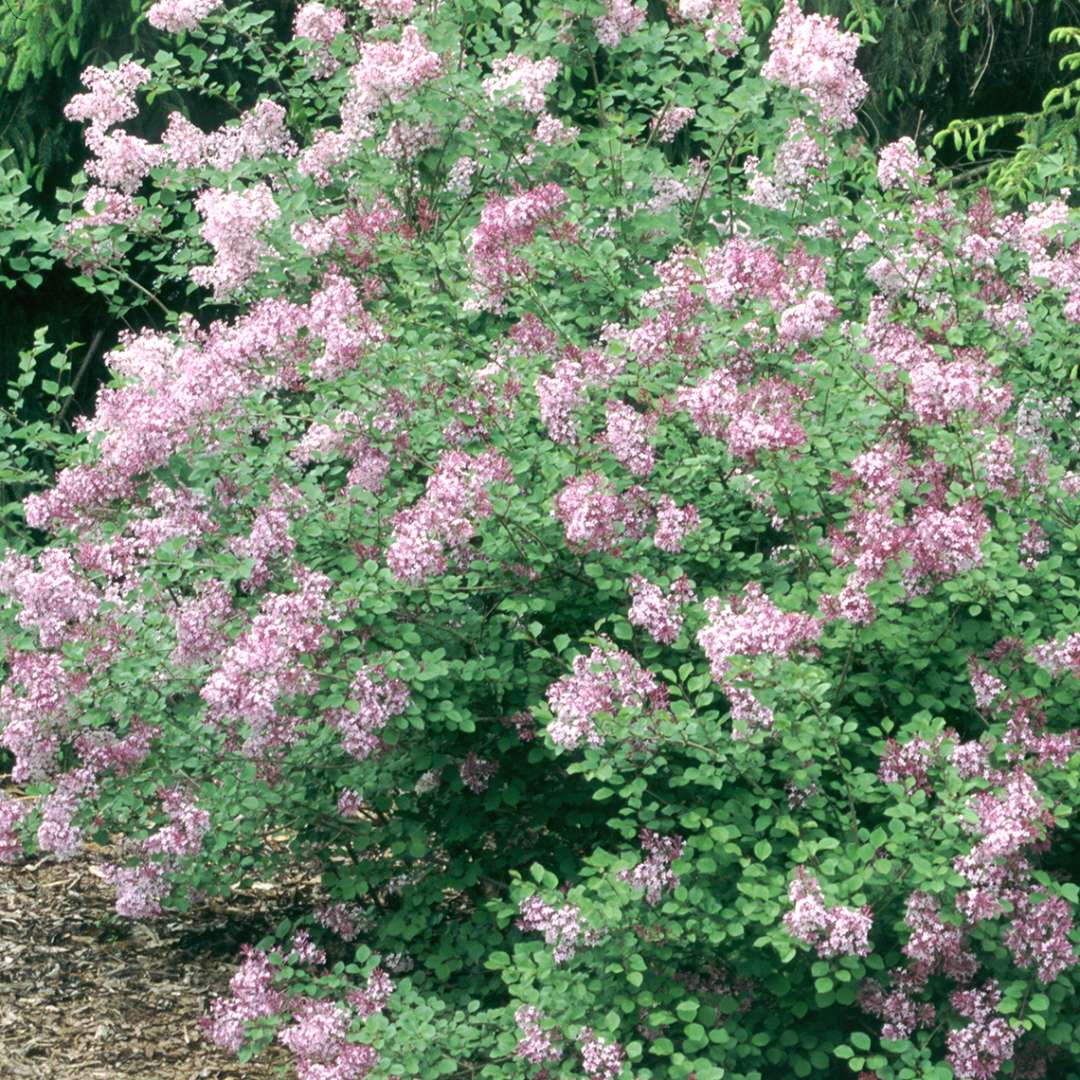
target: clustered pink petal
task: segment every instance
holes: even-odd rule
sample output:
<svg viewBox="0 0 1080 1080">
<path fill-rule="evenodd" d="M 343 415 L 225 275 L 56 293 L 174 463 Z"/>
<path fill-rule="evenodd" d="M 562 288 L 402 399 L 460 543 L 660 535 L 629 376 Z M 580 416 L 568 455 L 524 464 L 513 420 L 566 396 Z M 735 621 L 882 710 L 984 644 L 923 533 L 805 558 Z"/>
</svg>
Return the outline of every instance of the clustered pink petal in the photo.
<svg viewBox="0 0 1080 1080">
<path fill-rule="evenodd" d="M 86 685 L 87 675 L 66 672 L 61 654 L 54 652 L 12 651 L 6 658 L 10 673 L 0 689 L 0 723 L 3 727 L 0 744 L 15 756 L 11 777 L 16 783 L 36 782 L 53 774 L 60 745 L 60 735 L 66 733 L 73 717 L 73 700 Z"/>
<path fill-rule="evenodd" d="M 655 462 L 655 453 L 650 440 L 656 429 L 658 418 L 654 415 L 645 415 L 624 402 L 608 401 L 606 408 L 607 425 L 604 440 L 612 455 L 635 476 L 646 477 L 651 473 Z"/>
<path fill-rule="evenodd" d="M 899 1040 L 908 1039 L 916 1029 L 931 1027 L 936 1019 L 936 1009 L 932 1004 L 917 1002 L 911 995 L 922 989 L 922 983 L 902 970 L 894 974 L 894 987 L 887 993 L 875 979 L 866 979 L 860 987 L 857 999 L 860 1006 L 867 1012 L 883 1020 L 882 1037 L 886 1039 Z"/>
<path fill-rule="evenodd" d="M 764 379 L 743 389 L 738 388 L 736 376 L 728 369 L 718 369 L 697 386 L 680 388 L 677 402 L 689 415 L 702 434 L 724 440 L 731 454 L 754 462 L 761 451 L 775 451 L 798 448 L 804 444 L 807 435 L 794 415 L 802 394 L 794 385 L 777 378 Z"/>
<path fill-rule="evenodd" d="M 552 515 L 562 522 L 567 543 L 585 552 L 595 550 L 617 554 L 623 539 L 639 539 L 645 535 L 652 517 L 648 494 L 637 485 L 619 493 L 612 481 L 596 472 L 588 472 L 567 482 L 555 499 Z"/>
<path fill-rule="evenodd" d="M 548 85 L 558 76 L 561 64 L 551 56 L 536 62 L 522 55 L 511 53 L 494 61 L 491 75 L 483 81 L 483 90 L 493 100 L 515 104 L 524 111 L 539 114 L 545 110 L 545 92 Z"/>
<path fill-rule="evenodd" d="M 99 590 L 77 571 L 70 552 L 61 548 L 51 548 L 40 553 L 36 570 L 30 557 L 13 552 L 0 561 L 0 595 L 7 595 L 22 607 L 15 619 L 22 628 L 36 630 L 42 648 L 54 648 L 72 639 L 79 626 L 95 616 L 102 599 Z"/>
<path fill-rule="evenodd" d="M 644 857 L 634 868 L 620 872 L 618 877 L 636 888 L 643 890 L 646 903 L 655 907 L 665 892 L 674 890 L 680 879 L 672 868 L 673 862 L 682 856 L 686 841 L 678 835 L 665 836 L 648 829 L 641 829 L 640 838 Z"/>
<path fill-rule="evenodd" d="M 318 652 L 324 631 L 323 618 L 327 610 L 326 596 L 332 583 L 325 575 L 301 570 L 297 575 L 297 592 L 268 595 L 250 624 L 225 652 L 221 665 L 209 677 L 199 693 L 207 706 L 208 722 L 232 726 L 247 725 L 243 750 L 250 757 L 260 756 L 267 747 L 282 740 L 281 732 L 275 730 L 279 701 L 310 691 L 314 684 L 314 675 L 300 660 L 304 654 Z"/>
<path fill-rule="evenodd" d="M 560 909 L 546 904 L 535 894 L 521 901 L 519 907 L 519 918 L 514 925 L 526 932 L 543 932 L 546 945 L 553 946 L 553 960 L 559 966 L 572 959 L 583 937 L 583 931 L 580 922 L 581 911 L 575 906 L 566 902 Z"/>
<path fill-rule="evenodd" d="M 74 96 L 64 109 L 65 118 L 74 121 L 86 121 L 101 132 L 138 115 L 138 109 L 134 99 L 135 91 L 151 79 L 150 71 L 138 64 L 129 60 L 109 72 L 96 67 L 89 67 L 82 73 L 81 80 L 88 92 Z"/>
<path fill-rule="evenodd" d="M 329 8 L 316 0 L 304 4 L 298 9 L 294 18 L 293 28 L 294 38 L 304 39 L 318 46 L 310 52 L 316 78 L 325 78 L 334 73 L 340 65 L 339 61 L 334 57 L 329 47 L 337 37 L 345 31 L 346 21 L 345 13 L 335 8 Z"/>
<path fill-rule="evenodd" d="M 350 788 L 345 788 L 339 794 L 336 806 L 338 813 L 344 817 L 357 817 L 365 804 L 365 800 L 362 794 Z"/>
<path fill-rule="evenodd" d="M 869 907 L 855 909 L 840 905 L 826 909 L 822 892 L 817 880 L 800 867 L 796 877 L 789 886 L 789 896 L 794 906 L 784 917 L 785 928 L 797 940 L 815 946 L 820 957 L 825 958 L 837 956 L 866 956 L 870 953 L 869 934 L 873 924 Z"/>
<path fill-rule="evenodd" d="M 417 503 L 395 515 L 393 537 L 386 553 L 387 564 L 396 578 L 417 586 L 429 577 L 446 572 L 448 565 L 448 552 L 462 558 L 476 530 L 476 522 L 491 516 L 493 511 L 487 487 L 495 483 L 508 484 L 512 482 L 510 467 L 505 458 L 491 450 L 474 457 L 457 450 L 445 451 L 427 483 L 425 494 Z"/>
<path fill-rule="evenodd" d="M 17 862 L 24 852 L 23 843 L 19 833 L 19 827 L 33 809 L 34 803 L 32 799 L 12 797 L 0 792 L 0 864 L 11 864 Z"/>
<path fill-rule="evenodd" d="M 318 906 L 314 912 L 314 919 L 323 927 L 338 935 L 346 942 L 352 941 L 357 937 L 364 922 L 364 914 L 362 908 L 356 905 L 339 903 Z"/>
<path fill-rule="evenodd" d="M 459 767 L 459 774 L 465 787 L 474 793 L 479 794 L 485 791 L 489 785 L 491 778 L 498 773 L 498 764 L 482 758 L 470 751 Z"/>
<path fill-rule="evenodd" d="M 546 696 L 554 717 L 547 730 L 553 742 L 566 749 L 575 749 L 583 740 L 594 746 L 603 745 L 604 738 L 595 725 L 600 714 L 614 716 L 627 709 L 644 716 L 666 709 L 667 695 L 650 672 L 643 668 L 626 652 L 610 647 L 594 646 L 589 655 L 579 654 L 572 662 L 572 674 L 562 677 L 549 687 Z"/>
<path fill-rule="evenodd" d="M 384 1009 L 394 990 L 393 982 L 384 967 L 376 967 L 369 976 L 364 988 L 350 993 L 347 997 L 349 1004 L 353 1006 L 362 1019 L 380 1012 Z M 411 970 L 411 961 L 399 954 L 392 954 L 384 957 L 383 964 L 390 971 Z"/>
<path fill-rule="evenodd" d="M 906 136 L 881 148 L 878 154 L 877 176 L 880 187 L 884 190 L 896 187 L 907 187 L 917 182 L 922 162 L 916 150 L 914 140 Z"/>
<path fill-rule="evenodd" d="M 829 154 L 819 135 L 814 132 L 800 116 L 789 123 L 785 139 L 773 154 L 771 175 L 762 172 L 756 156 L 748 158 L 746 164 L 748 175 L 748 201 L 775 210 L 785 210 L 791 201 L 806 197 L 815 180 L 823 176 L 829 161 Z"/>
<path fill-rule="evenodd" d="M 223 653 L 228 643 L 225 625 L 233 614 L 232 596 L 228 588 L 219 579 L 211 579 L 202 586 L 195 595 L 180 604 L 175 615 L 176 647 L 172 655 L 172 662 L 178 665 L 187 666 L 214 661 Z"/>
<path fill-rule="evenodd" d="M 284 1009 L 286 998 L 284 992 L 274 989 L 275 971 L 267 954 L 248 945 L 242 945 L 243 962 L 230 981 L 230 997 L 216 998 L 211 1002 L 209 1015 L 201 1020 L 201 1024 L 207 1037 L 216 1044 L 234 1053 L 239 1051 L 245 1039 L 247 1022 L 279 1013 Z"/>
<path fill-rule="evenodd" d="M 855 112 L 868 93 L 868 85 L 855 67 L 855 59 L 859 44 L 858 35 L 840 31 L 837 18 L 803 14 L 797 0 L 785 0 L 769 41 L 770 57 L 761 71 L 764 77 L 802 92 L 818 106 L 822 120 L 839 128 L 851 127 L 856 121 Z"/>
<path fill-rule="evenodd" d="M 679 508 L 671 496 L 665 494 L 658 498 L 656 506 L 656 530 L 654 536 L 655 547 L 668 552 L 675 553 L 682 551 L 684 538 L 700 526 L 700 518 L 696 508 L 692 503 Z"/>
<path fill-rule="evenodd" d="M 348 706 L 334 710 L 326 718 L 341 733 L 342 749 L 358 760 L 365 760 L 382 748 L 381 732 L 392 718 L 403 713 L 409 706 L 411 696 L 408 686 L 400 679 L 387 677 L 384 665 L 363 666 L 356 674 L 350 687 L 349 698 L 358 705 L 355 711 Z"/>
<path fill-rule="evenodd" d="M 79 853 L 83 845 L 82 830 L 71 821 L 78 811 L 82 800 L 92 798 L 98 790 L 93 770 L 86 767 L 62 774 L 58 779 L 54 788 L 44 801 L 41 819 L 37 833 L 38 846 L 43 851 L 52 853 L 60 860 L 72 858 Z"/>
<path fill-rule="evenodd" d="M 647 12 L 634 6 L 631 0 L 605 0 L 606 6 L 605 14 L 594 18 L 593 25 L 598 41 L 607 48 L 615 49 L 623 38 L 635 32 L 645 20 Z"/>
<path fill-rule="evenodd" d="M 361 139 L 373 133 L 370 117 L 387 103 L 398 104 L 425 83 L 440 78 L 444 73 L 445 67 L 441 58 L 427 47 L 427 42 L 416 27 L 410 24 L 403 28 L 399 42 L 385 41 L 367 41 L 361 46 L 359 62 L 350 69 L 352 88 L 342 106 L 342 133 L 351 139 Z"/>
<path fill-rule="evenodd" d="M 1077 956 L 1069 937 L 1074 927 L 1071 906 L 1061 896 L 1047 896 L 1034 889 L 1015 902 L 1012 921 L 1003 939 L 1018 967 L 1035 967 L 1038 979 L 1045 984 L 1053 983 L 1060 974 L 1077 963 Z"/>
<path fill-rule="evenodd" d="M 242 114 L 238 120 L 208 133 L 204 132 L 178 112 L 170 113 L 167 127 L 161 138 L 164 156 L 180 169 L 200 169 L 208 167 L 226 172 L 243 160 L 260 161 L 271 155 L 294 156 L 298 149 L 287 128 L 287 113 L 283 106 L 269 99 L 264 99 Z"/>
<path fill-rule="evenodd" d="M 345 1040 L 349 1022 L 349 1015 L 346 1009 L 329 1001 L 303 999 L 294 1010 L 294 1023 L 280 1030 L 276 1037 L 298 1057 L 325 1061 L 336 1057 Z"/>
<path fill-rule="evenodd" d="M 577 1039 L 582 1061 L 582 1068 L 588 1080 L 617 1080 L 622 1074 L 626 1055 L 618 1042 L 609 1042 L 596 1035 L 591 1028 L 586 1027 L 578 1034 Z"/>
<path fill-rule="evenodd" d="M 195 29 L 199 23 L 222 4 L 223 0 L 157 0 L 147 12 L 147 18 L 151 25 L 166 32 L 173 33 Z"/>
<path fill-rule="evenodd" d="M 1080 632 L 1072 634 L 1063 641 L 1052 641 L 1035 646 L 1032 651 L 1032 656 L 1037 664 L 1055 676 L 1068 673 L 1080 678 Z"/>
<path fill-rule="evenodd" d="M 668 9 L 680 18 L 706 27 L 706 38 L 713 47 L 726 55 L 733 51 L 731 47 L 740 43 L 746 36 L 742 18 L 742 0 L 679 0 L 673 8 L 673 0 L 668 0 Z"/>
<path fill-rule="evenodd" d="M 759 584 L 752 582 L 745 586 L 742 596 L 725 603 L 714 597 L 704 603 L 709 622 L 698 634 L 698 640 L 709 660 L 713 678 L 721 682 L 729 675 L 734 658 L 769 655 L 784 659 L 800 648 L 817 641 L 821 633 L 821 623 L 816 617 L 798 612 L 782 612 L 764 593 Z"/>
<path fill-rule="evenodd" d="M 191 278 L 198 284 L 213 290 L 216 298 L 222 298 L 240 287 L 258 271 L 267 248 L 265 241 L 258 235 L 262 227 L 280 217 L 280 211 L 268 186 L 258 182 L 243 192 L 231 192 L 211 187 L 196 197 L 196 206 L 204 221 L 201 234 L 214 251 L 216 258 L 212 265 L 191 268 Z"/>
<path fill-rule="evenodd" d="M 1018 1034 L 995 1010 L 1002 997 L 996 980 L 990 980 L 980 989 L 957 991 L 951 995 L 951 1001 L 958 1014 L 973 1021 L 962 1028 L 950 1030 L 947 1034 L 948 1060 L 958 1080 L 993 1080 L 1003 1065 L 1013 1057 Z"/>
<path fill-rule="evenodd" d="M 692 107 L 676 106 L 670 106 L 650 120 L 650 129 L 656 132 L 656 140 L 661 143 L 669 142 L 694 118 L 696 110 Z"/>
<path fill-rule="evenodd" d="M 545 1018 L 540 1009 L 529 1006 L 520 1006 L 515 1013 L 515 1024 L 523 1033 L 515 1048 L 514 1056 L 536 1065 L 542 1065 L 546 1062 L 554 1062 L 560 1060 L 562 1049 L 556 1044 L 560 1034 L 557 1029 L 544 1029 L 541 1025 Z"/>
<path fill-rule="evenodd" d="M 517 251 L 533 241 L 541 225 L 555 223 L 561 216 L 561 209 L 567 200 L 567 195 L 557 183 L 549 183 L 531 190 L 523 191 L 509 198 L 493 193 L 488 194 L 477 225 L 473 230 L 469 242 L 469 260 L 477 293 L 476 306 L 496 312 L 502 311 L 507 290 L 514 279 L 527 278 L 532 272 L 531 264 Z"/>
<path fill-rule="evenodd" d="M 682 608 L 696 599 L 693 586 L 685 575 L 675 580 L 666 596 L 660 587 L 635 574 L 631 579 L 629 586 L 633 600 L 627 616 L 630 623 L 642 627 L 657 641 L 663 644 L 673 644 L 678 637 L 683 623 Z"/>
</svg>

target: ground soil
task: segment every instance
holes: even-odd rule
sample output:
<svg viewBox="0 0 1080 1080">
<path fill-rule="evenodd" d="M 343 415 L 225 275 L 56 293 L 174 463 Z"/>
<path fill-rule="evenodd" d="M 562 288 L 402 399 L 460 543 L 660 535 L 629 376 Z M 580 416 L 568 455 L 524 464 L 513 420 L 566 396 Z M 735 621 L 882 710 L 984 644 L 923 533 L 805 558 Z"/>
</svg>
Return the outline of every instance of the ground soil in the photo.
<svg viewBox="0 0 1080 1080">
<path fill-rule="evenodd" d="M 258 941 L 284 916 L 303 906 L 307 885 L 301 880 L 257 885 L 227 901 L 203 905 L 183 915 L 172 913 L 149 924 L 120 919 L 113 910 L 114 892 L 99 876 L 108 853 L 94 849 L 67 863 L 43 857 L 19 866 L 0 866 L 0 1077 L 11 1080 L 268 1080 L 291 1076 L 287 1054 L 278 1047 L 255 1063 L 243 1064 L 203 1039 L 198 1023 L 211 997 L 225 992 L 242 942 Z"/>
</svg>

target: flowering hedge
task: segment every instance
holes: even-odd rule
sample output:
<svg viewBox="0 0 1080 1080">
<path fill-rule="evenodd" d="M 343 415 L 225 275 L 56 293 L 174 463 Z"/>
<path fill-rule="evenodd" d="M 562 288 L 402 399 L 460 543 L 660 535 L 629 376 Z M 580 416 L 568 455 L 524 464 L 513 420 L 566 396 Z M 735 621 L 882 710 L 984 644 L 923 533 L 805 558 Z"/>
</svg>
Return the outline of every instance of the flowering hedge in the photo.
<svg viewBox="0 0 1080 1080">
<path fill-rule="evenodd" d="M 285 46 L 250 4 L 161 0 L 147 14 L 175 48 L 88 72 L 66 115 L 84 124 L 90 161 L 57 243 L 90 288 L 159 303 L 167 326 L 128 333 L 109 359 L 114 376 L 52 486 L 25 499 L 25 521 L 43 541 L 0 562 L 7 642 L 0 720 L 18 791 L 0 798 L 0 860 L 19 862 L 26 847 L 70 858 L 89 840 L 117 842 L 125 858 L 109 869 L 121 915 L 150 919 L 300 864 L 319 876 L 324 901 L 246 949 L 228 995 L 211 1004 L 206 1034 L 246 1058 L 276 1039 L 294 1053 L 299 1077 L 755 1078 L 853 1075 L 883 1079 L 1078 1076 L 1074 701 L 1080 669 L 1075 351 L 1080 335 L 1080 227 L 1063 200 L 1007 212 L 983 194 L 953 195 L 908 139 L 871 154 L 851 130 L 865 92 L 852 35 L 788 2 L 761 58 L 732 0 L 684 0 L 649 15 L 626 0 L 466 4 L 385 0 L 301 7 Z M 181 91 L 201 118 L 235 105 L 240 117 L 210 129 L 175 111 L 157 143 L 124 133 L 140 99 Z M 200 317 L 174 314 L 163 299 L 186 290 Z M 249 71 L 250 86 L 218 82 L 219 64 Z"/>
</svg>

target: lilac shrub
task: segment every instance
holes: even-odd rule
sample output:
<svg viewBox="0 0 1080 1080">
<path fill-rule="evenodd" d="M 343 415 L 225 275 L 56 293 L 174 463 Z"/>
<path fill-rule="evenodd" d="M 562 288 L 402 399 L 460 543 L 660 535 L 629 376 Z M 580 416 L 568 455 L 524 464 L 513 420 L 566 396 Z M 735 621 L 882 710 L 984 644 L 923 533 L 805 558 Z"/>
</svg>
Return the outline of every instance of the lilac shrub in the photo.
<svg viewBox="0 0 1080 1080">
<path fill-rule="evenodd" d="M 66 115 L 84 125 L 89 158 L 55 232 L 58 252 L 133 321 L 107 359 L 113 374 L 51 483 L 24 499 L 22 528 L 35 542 L 0 558 L 4 634 L 0 742 L 11 784 L 0 798 L 0 861 L 75 857 L 90 840 L 117 852 L 107 871 L 121 916 L 153 919 L 298 867 L 319 883 L 314 903 L 244 950 L 231 985 L 203 1018 L 206 1037 L 246 1059 L 276 1041 L 304 1079 L 483 1077 L 704 1080 L 857 1075 L 863 1080 L 1078 1076 L 1075 783 L 1080 648 L 1078 391 L 1070 370 L 1080 336 L 1080 228 L 1067 197 L 1022 208 L 955 187 L 909 137 L 872 153 L 854 129 L 865 93 L 854 36 L 789 0 L 763 43 L 730 0 L 479 5 L 386 0 L 299 4 L 285 22 L 232 0 L 161 0 L 146 15 L 163 37 L 155 59 L 89 69 Z M 174 107 L 155 142 L 125 131 L 152 98 Z"/>
</svg>

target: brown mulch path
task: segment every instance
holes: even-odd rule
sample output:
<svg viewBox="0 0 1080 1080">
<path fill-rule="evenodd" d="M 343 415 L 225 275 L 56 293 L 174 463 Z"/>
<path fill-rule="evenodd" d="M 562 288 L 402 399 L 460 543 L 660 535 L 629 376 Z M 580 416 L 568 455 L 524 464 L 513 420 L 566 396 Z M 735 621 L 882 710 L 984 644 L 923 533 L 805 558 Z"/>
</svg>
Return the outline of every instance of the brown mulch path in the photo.
<svg viewBox="0 0 1080 1080">
<path fill-rule="evenodd" d="M 151 923 L 134 923 L 114 915 L 114 892 L 95 873 L 101 852 L 65 862 L 42 857 L 20 866 L 0 866 L 0 1076 L 14 1080 L 274 1080 L 289 1076 L 289 1055 L 279 1046 L 246 1065 L 204 1040 L 197 1022 L 211 998 L 226 991 L 242 942 L 256 942 L 304 899 L 305 882 L 256 887 L 246 897 L 205 905 L 184 914 L 170 913 Z"/>
</svg>

